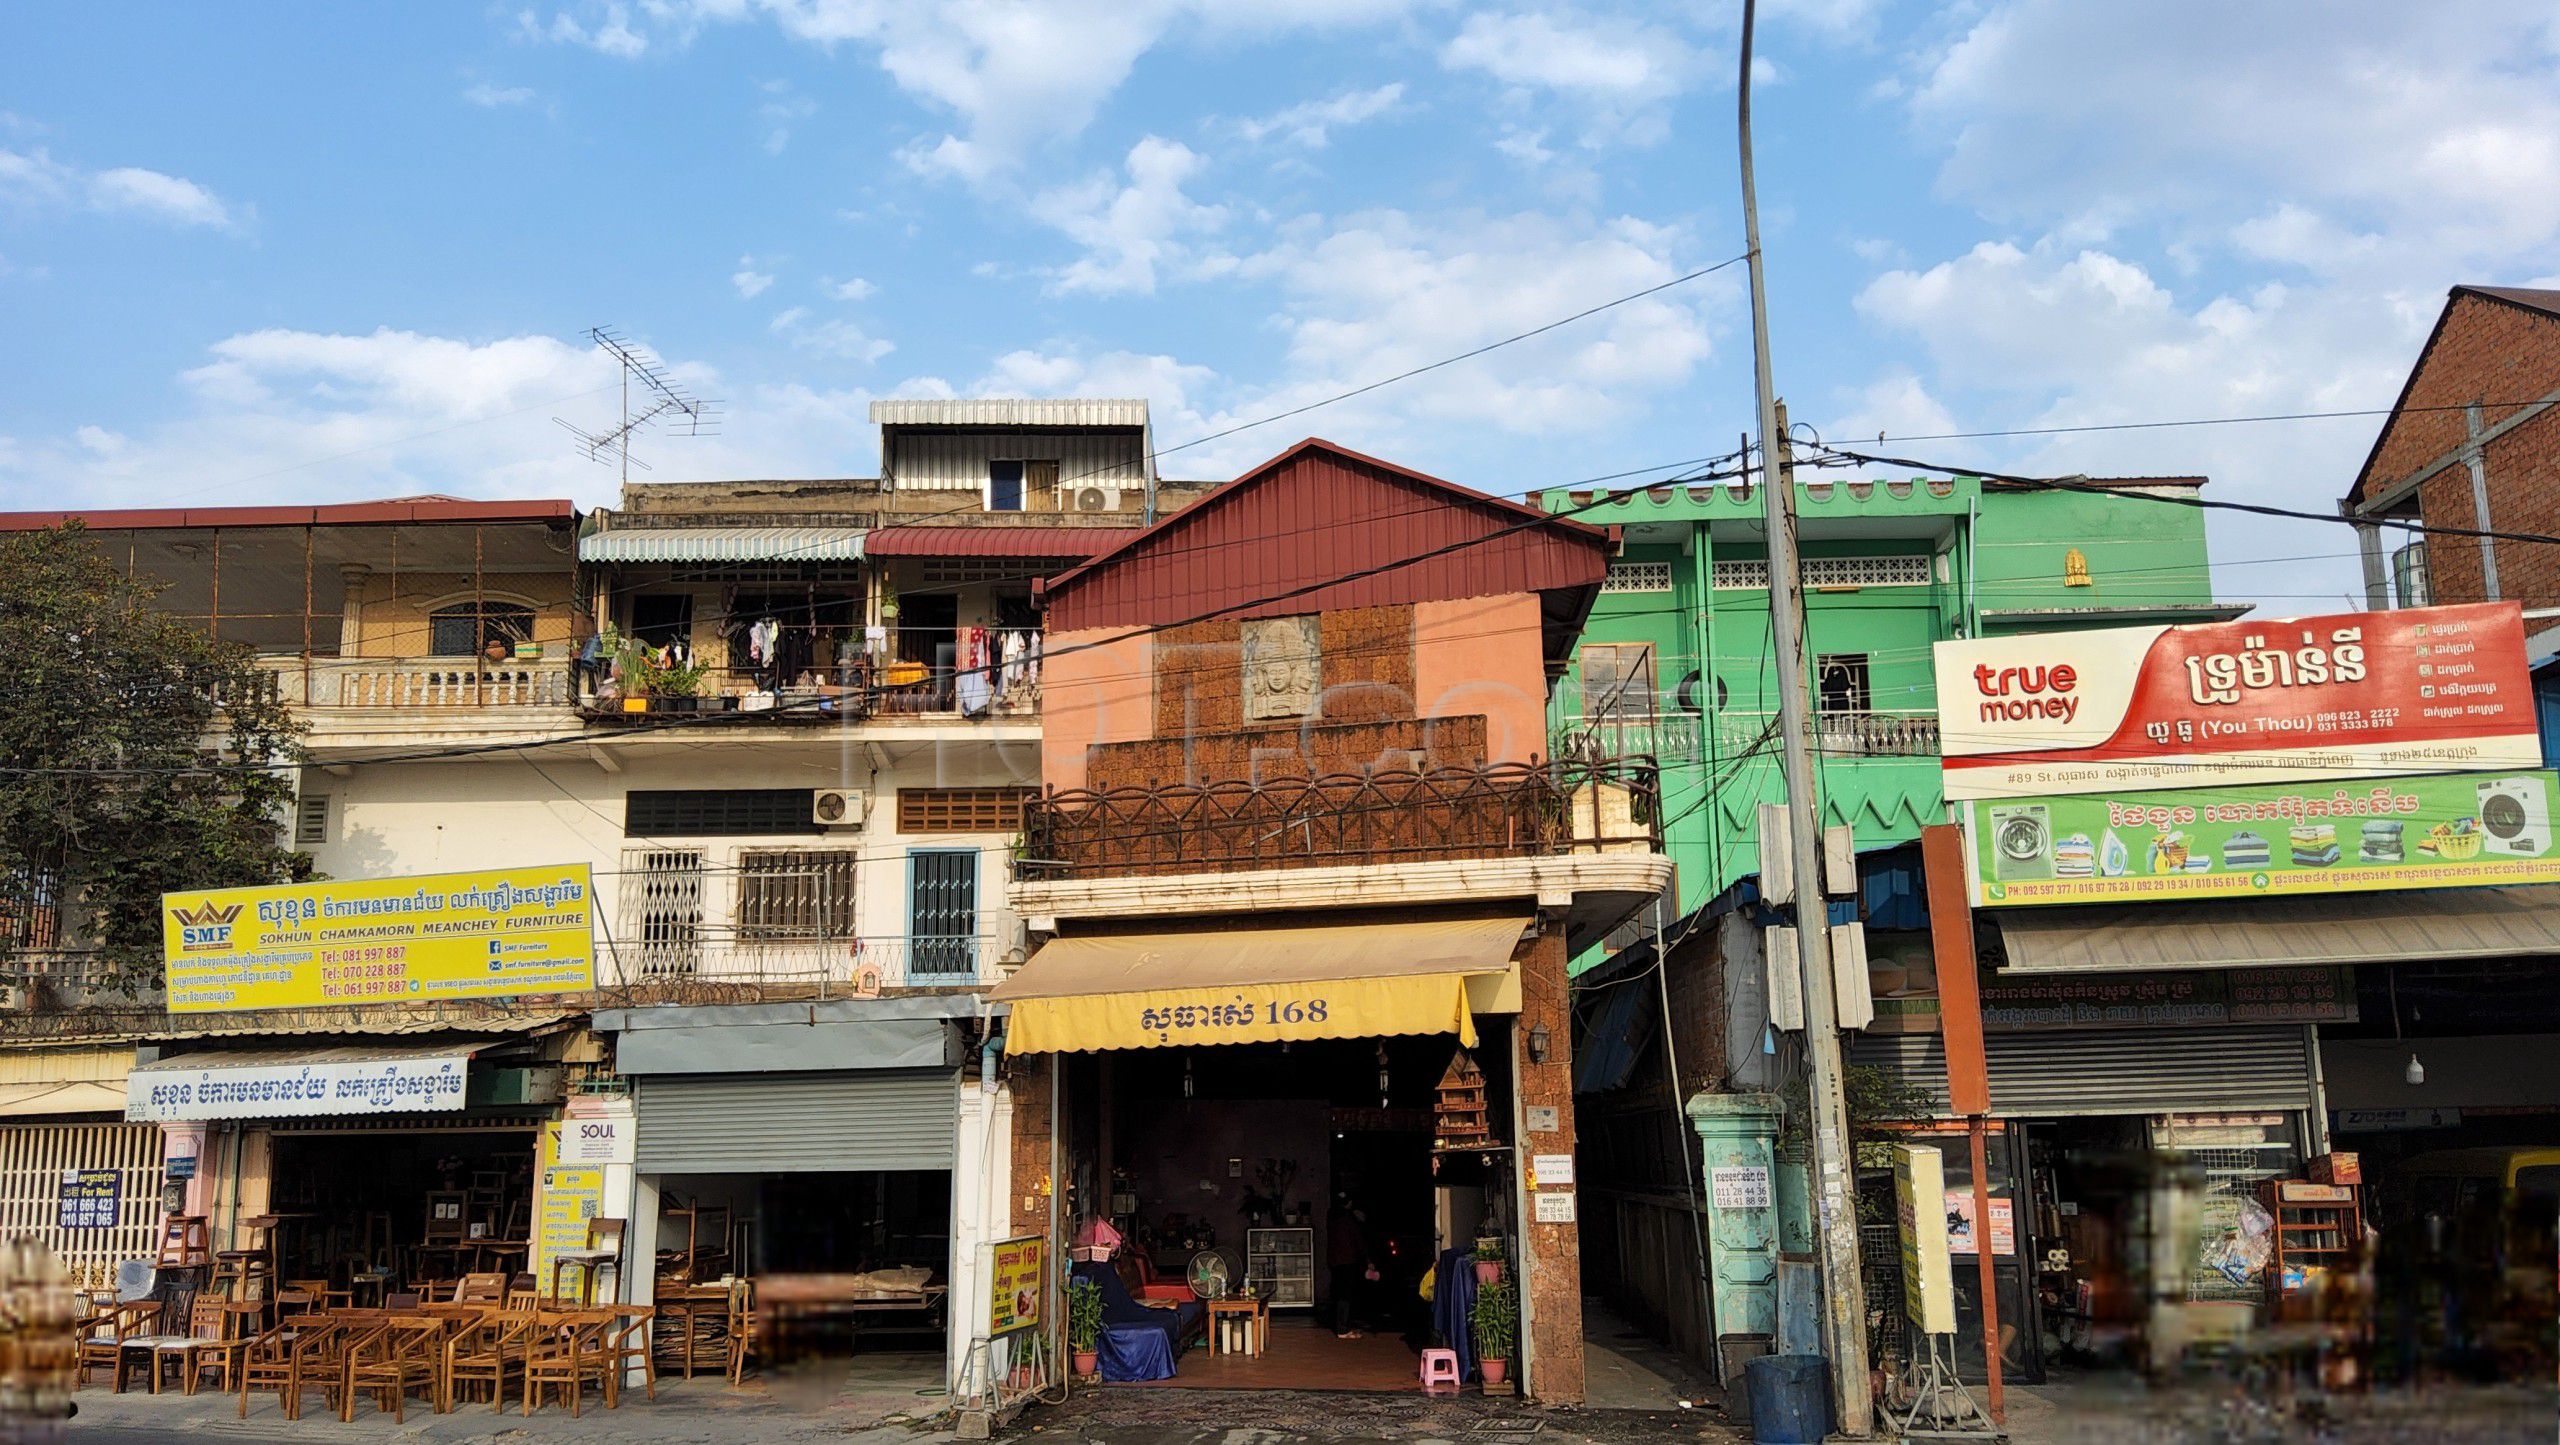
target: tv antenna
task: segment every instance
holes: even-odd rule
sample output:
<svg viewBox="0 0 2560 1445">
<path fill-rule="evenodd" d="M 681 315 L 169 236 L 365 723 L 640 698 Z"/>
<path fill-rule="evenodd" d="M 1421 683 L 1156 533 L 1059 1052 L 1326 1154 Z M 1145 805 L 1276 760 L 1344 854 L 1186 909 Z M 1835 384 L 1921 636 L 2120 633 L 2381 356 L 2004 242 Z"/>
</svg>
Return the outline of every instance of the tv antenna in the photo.
<svg viewBox="0 0 2560 1445">
<path fill-rule="evenodd" d="M 652 424 L 663 424 L 671 434 L 697 437 L 718 435 L 718 402 L 702 400 L 674 384 L 664 363 L 646 348 L 628 341 L 610 327 L 595 327 L 586 332 L 593 342 L 616 361 L 621 370 L 621 418 L 617 427 L 593 432 L 555 416 L 553 420 L 575 437 L 589 459 L 600 464 L 618 464 L 620 479 L 626 483 L 632 465 L 649 471 L 648 463 L 635 461 L 630 454 L 631 435 Z M 634 381 L 639 385 L 639 410 L 634 410 Z"/>
</svg>

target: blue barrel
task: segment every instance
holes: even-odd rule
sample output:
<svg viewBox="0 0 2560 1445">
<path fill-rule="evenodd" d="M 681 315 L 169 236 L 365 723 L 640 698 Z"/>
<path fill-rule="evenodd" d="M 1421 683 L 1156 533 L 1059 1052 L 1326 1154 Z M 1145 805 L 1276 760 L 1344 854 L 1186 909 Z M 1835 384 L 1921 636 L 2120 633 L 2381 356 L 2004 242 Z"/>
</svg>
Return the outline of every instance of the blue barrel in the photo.
<svg viewBox="0 0 2560 1445">
<path fill-rule="evenodd" d="M 1813 1353 L 1756 1357 L 1745 1363 L 1745 1381 L 1755 1445 L 1819 1445 L 1831 1431 L 1826 1359 Z"/>
</svg>

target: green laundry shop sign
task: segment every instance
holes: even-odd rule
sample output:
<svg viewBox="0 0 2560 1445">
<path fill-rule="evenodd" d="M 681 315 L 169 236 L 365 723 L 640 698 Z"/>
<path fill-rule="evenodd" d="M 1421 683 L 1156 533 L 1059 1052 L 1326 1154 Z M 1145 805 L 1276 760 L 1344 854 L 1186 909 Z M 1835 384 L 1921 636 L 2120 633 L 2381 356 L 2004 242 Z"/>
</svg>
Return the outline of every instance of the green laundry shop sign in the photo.
<svg viewBox="0 0 2560 1445">
<path fill-rule="evenodd" d="M 2560 815 L 2560 776 L 2547 769 L 2390 778 L 2360 778 L 2336 785 L 2274 784 L 1963 802 L 1978 906 L 1995 907 L 2177 900 L 2560 882 L 2560 847 L 2555 847 L 2554 822 Z"/>
</svg>

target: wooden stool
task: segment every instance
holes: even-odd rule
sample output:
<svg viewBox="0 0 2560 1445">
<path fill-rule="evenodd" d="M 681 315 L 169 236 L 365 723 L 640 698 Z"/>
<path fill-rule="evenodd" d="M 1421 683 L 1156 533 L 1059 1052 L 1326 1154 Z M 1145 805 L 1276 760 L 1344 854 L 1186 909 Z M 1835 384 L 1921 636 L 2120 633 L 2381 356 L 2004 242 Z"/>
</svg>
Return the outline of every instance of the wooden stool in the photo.
<svg viewBox="0 0 2560 1445">
<path fill-rule="evenodd" d="M 205 1216 L 172 1214 L 165 1217 L 155 1265 L 163 1269 L 186 1269 L 202 1267 L 210 1262 L 208 1221 Z"/>
<path fill-rule="evenodd" d="M 253 1298 L 263 1300 L 269 1297 L 277 1274 L 273 1252 L 273 1236 L 277 1220 L 271 1214 L 242 1218 L 239 1226 L 250 1235 L 252 1242 L 250 1248 L 219 1251 L 214 1254 L 215 1267 L 207 1288 L 237 1302 Z"/>
</svg>

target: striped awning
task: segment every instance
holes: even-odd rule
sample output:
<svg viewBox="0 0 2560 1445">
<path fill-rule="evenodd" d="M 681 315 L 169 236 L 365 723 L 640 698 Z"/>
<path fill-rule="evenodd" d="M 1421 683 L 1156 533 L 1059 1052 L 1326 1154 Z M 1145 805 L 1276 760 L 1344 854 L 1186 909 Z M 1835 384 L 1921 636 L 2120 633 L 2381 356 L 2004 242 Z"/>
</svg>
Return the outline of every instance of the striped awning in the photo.
<svg viewBox="0 0 2560 1445">
<path fill-rule="evenodd" d="M 631 528 L 599 532 L 580 538 L 580 561 L 623 563 L 674 562 L 785 562 L 858 560 L 864 556 L 865 528 L 854 527 L 771 526 L 766 527 Z"/>
</svg>

